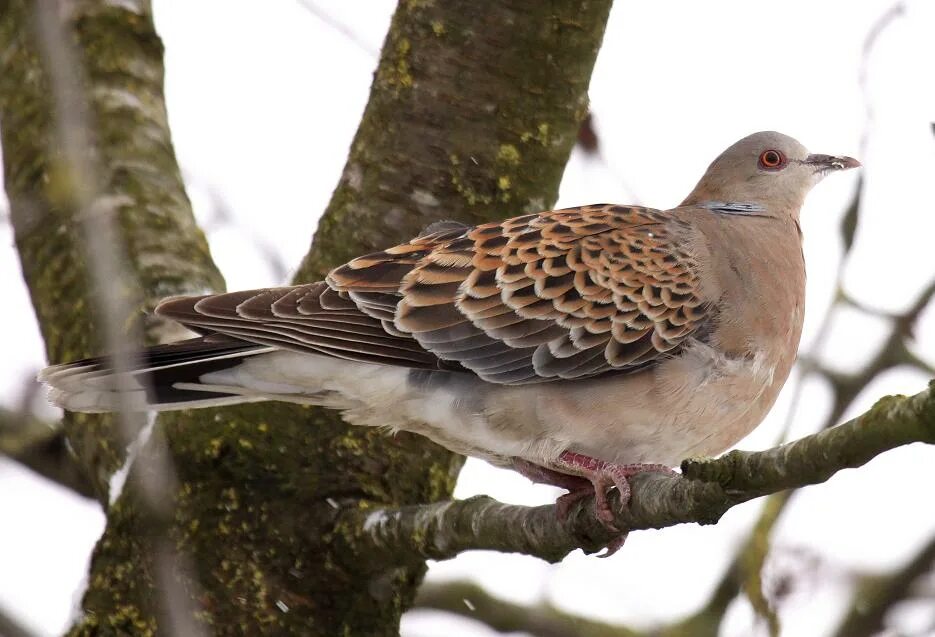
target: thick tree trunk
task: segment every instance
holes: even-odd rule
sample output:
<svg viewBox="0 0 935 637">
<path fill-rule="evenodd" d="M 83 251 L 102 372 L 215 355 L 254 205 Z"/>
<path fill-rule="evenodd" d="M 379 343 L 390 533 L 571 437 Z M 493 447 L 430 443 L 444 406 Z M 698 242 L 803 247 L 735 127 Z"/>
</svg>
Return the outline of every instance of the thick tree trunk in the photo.
<svg viewBox="0 0 935 637">
<path fill-rule="evenodd" d="M 107 529 L 95 552 L 82 617 L 71 634 L 170 633 L 198 623 L 210 634 L 389 635 L 397 633 L 400 614 L 411 605 L 424 563 L 370 564 L 366 556 L 339 551 L 335 539 L 349 531 L 336 523 L 338 508 L 428 502 L 449 496 L 462 460 L 419 437 L 348 428 L 331 412 L 274 403 L 176 414 L 160 419 L 155 443 L 147 447 L 119 499 L 109 508 Z M 341 180 L 297 278 L 312 281 L 348 257 L 409 238 L 429 222 L 443 218 L 473 223 L 551 206 L 587 102 L 587 86 L 609 10 L 610 0 L 507 1 L 450 3 L 404 0 L 398 8 L 385 44 L 366 111 Z M 68 22 L 85 60 L 98 137 L 96 159 L 109 177 L 102 189 L 122 187 L 130 202 L 119 217 L 142 298 L 221 285 L 190 215 L 171 152 L 162 103 L 160 49 L 146 4 L 140 13 L 100 1 L 75 3 L 77 14 Z M 74 211 L 56 204 L 48 184 L 53 113 L 25 3 L 12 0 L 0 4 L 0 43 L 7 56 L 0 98 L 7 187 L 14 205 L 21 258 L 53 361 L 92 351 L 93 309 L 81 304 L 88 298 L 80 243 L 73 232 L 55 232 L 73 219 Z M 118 80 L 125 96 L 135 96 L 160 117 L 109 118 L 96 90 Z M 151 474 L 161 465 L 152 458 L 164 453 L 175 469 L 173 479 Z M 166 506 L 152 505 L 152 482 L 160 481 Z M 87 466 L 113 468 L 120 455 L 102 464 L 81 455 Z M 143 265 L 156 262 L 163 268 L 151 273 Z M 166 259 L 144 258 L 150 248 Z M 127 48 L 114 56 L 108 46 Z M 38 217 L 54 223 L 28 223 Z"/>
</svg>

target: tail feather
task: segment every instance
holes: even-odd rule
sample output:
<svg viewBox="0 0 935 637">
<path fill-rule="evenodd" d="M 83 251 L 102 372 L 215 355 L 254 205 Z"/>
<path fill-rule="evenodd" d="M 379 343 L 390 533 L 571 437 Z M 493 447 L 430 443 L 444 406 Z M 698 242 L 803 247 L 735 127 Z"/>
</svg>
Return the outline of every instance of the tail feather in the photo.
<svg viewBox="0 0 935 637">
<path fill-rule="evenodd" d="M 126 408 L 137 411 L 179 409 L 227 405 L 266 399 L 255 395 L 243 395 L 242 389 L 201 385 L 199 380 L 202 375 L 235 367 L 246 358 L 270 351 L 274 348 L 216 335 L 212 335 L 169 344 L 152 347 L 131 356 L 129 372 L 121 373 L 114 372 L 112 357 L 97 357 L 46 368 L 39 373 L 38 380 L 50 386 L 50 401 L 64 409 L 83 412 L 106 412 Z"/>
</svg>

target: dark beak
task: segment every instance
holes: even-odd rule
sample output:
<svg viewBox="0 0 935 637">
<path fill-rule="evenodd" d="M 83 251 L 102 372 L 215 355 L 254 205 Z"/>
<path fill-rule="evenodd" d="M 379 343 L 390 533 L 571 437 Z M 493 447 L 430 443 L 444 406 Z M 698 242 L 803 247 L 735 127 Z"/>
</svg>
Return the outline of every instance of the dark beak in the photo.
<svg viewBox="0 0 935 637">
<path fill-rule="evenodd" d="M 809 154 L 804 163 L 814 166 L 816 170 L 820 171 L 845 170 L 860 167 L 861 163 L 857 159 L 846 156 L 834 156 L 819 154 Z"/>
</svg>

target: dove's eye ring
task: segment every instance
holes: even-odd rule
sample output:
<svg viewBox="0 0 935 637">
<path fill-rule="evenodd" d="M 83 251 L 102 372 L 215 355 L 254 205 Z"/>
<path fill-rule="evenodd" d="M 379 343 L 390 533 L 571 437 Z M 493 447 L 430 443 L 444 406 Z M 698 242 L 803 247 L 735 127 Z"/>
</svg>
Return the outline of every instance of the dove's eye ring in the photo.
<svg viewBox="0 0 935 637">
<path fill-rule="evenodd" d="M 761 169 L 772 170 L 778 170 L 784 167 L 787 161 L 785 156 L 781 151 L 769 149 L 763 152 L 759 157 L 759 166 Z"/>
</svg>

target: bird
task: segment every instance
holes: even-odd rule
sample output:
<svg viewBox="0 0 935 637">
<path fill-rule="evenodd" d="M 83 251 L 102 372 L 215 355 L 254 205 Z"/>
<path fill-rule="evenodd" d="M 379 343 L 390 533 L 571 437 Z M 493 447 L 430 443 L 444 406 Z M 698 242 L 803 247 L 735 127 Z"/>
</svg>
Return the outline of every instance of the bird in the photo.
<svg viewBox="0 0 935 637">
<path fill-rule="evenodd" d="M 854 157 L 813 154 L 788 135 L 766 130 L 744 137 L 719 154 L 681 205 L 665 210 L 633 205 L 599 204 L 527 214 L 471 227 L 454 221 L 436 222 L 408 242 L 358 257 L 332 270 L 323 281 L 257 290 L 169 298 L 156 307 L 155 314 L 180 323 L 199 336 L 140 350 L 120 372 L 108 356 L 50 366 L 38 374 L 56 405 L 79 412 L 174 410 L 276 400 L 340 409 L 347 423 L 417 433 L 451 450 L 568 490 L 557 502 L 560 515 L 585 496 L 593 496 L 595 516 L 615 529 L 608 493 L 615 487 L 624 506 L 629 500 L 631 477 L 645 471 L 670 472 L 685 457 L 719 455 L 761 423 L 791 371 L 802 329 L 806 275 L 799 215 L 808 192 L 826 175 L 861 166 Z"/>
</svg>

